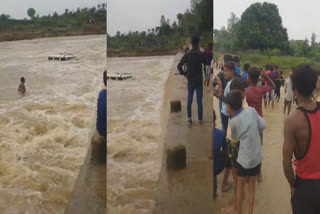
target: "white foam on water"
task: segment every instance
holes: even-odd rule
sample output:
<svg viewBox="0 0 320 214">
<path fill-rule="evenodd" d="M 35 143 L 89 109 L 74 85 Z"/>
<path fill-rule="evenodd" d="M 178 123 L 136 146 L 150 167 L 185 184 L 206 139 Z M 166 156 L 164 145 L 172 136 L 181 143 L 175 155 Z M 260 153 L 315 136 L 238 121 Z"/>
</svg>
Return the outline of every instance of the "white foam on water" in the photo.
<svg viewBox="0 0 320 214">
<path fill-rule="evenodd" d="M 25 213 L 36 214 L 53 213 L 62 214 L 71 198 L 73 188 L 81 166 L 85 158 L 90 142 L 90 133 L 95 126 L 96 108 L 98 93 L 103 87 L 102 74 L 105 69 L 105 36 L 81 36 L 79 37 L 69 37 L 0 43 L 0 83 L 1 87 L 0 96 L 0 213 L 7 214 Z M 63 62 L 47 60 L 48 54 L 70 51 L 78 57 L 74 60 Z M 21 75 L 26 78 L 27 95 L 23 97 L 16 92 Z"/>
<path fill-rule="evenodd" d="M 155 207 L 156 191 L 161 165 L 161 152 L 160 137 L 161 132 L 160 121 L 160 113 L 163 101 L 164 90 L 164 86 L 175 58 L 174 56 L 160 56 L 155 57 L 121 58 L 114 58 L 108 59 L 108 72 L 117 73 L 131 73 L 135 78 L 134 80 L 116 81 L 108 80 L 107 134 L 107 211 L 111 213 L 151 213 Z"/>
</svg>

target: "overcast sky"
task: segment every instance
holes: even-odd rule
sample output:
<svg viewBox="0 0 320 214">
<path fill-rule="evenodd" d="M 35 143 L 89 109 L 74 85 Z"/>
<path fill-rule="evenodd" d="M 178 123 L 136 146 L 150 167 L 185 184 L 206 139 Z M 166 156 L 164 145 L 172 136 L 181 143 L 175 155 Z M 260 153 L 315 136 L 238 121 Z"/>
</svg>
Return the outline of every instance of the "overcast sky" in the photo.
<svg viewBox="0 0 320 214">
<path fill-rule="evenodd" d="M 141 31 L 150 29 L 160 25 L 160 21 L 161 15 L 163 15 L 170 20 L 170 24 L 175 20 L 178 13 L 184 13 L 186 9 L 190 8 L 190 0 L 107 0 L 108 7 L 107 22 L 107 28 L 108 34 L 113 35 L 118 31 L 125 33 L 132 31 Z"/>
<path fill-rule="evenodd" d="M 317 36 L 317 41 L 320 41 L 320 23 L 319 25 L 320 17 L 319 9 L 320 7 L 320 0 L 269 0 L 266 2 L 274 3 L 278 6 L 280 15 L 282 18 L 283 25 L 287 28 L 288 32 L 289 39 L 305 39 L 306 36 L 310 40 L 311 35 L 313 31 Z M 227 21 L 230 16 L 231 12 L 235 13 L 237 17 L 240 17 L 243 12 L 247 8 L 253 3 L 260 2 L 265 2 L 258 0 L 214 0 L 214 28 L 219 29 L 223 26 L 227 26 Z"/>
<path fill-rule="evenodd" d="M 41 16 L 50 14 L 52 15 L 55 11 L 61 14 L 67 9 L 71 10 L 75 10 L 79 7 L 80 8 L 97 6 L 99 4 L 106 3 L 106 0 L 0 0 L 0 14 L 7 14 L 16 19 L 28 18 L 27 11 L 29 8 L 33 8 L 36 10 L 36 14 L 38 14 Z"/>
</svg>

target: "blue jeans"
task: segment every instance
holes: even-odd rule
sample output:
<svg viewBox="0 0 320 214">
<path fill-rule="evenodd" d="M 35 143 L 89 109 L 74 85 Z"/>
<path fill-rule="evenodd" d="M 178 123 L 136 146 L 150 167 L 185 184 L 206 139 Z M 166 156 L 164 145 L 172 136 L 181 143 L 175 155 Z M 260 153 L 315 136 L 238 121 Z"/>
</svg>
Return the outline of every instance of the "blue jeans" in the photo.
<svg viewBox="0 0 320 214">
<path fill-rule="evenodd" d="M 195 89 L 196 91 L 197 102 L 198 108 L 198 119 L 201 120 L 203 119 L 203 107 L 202 103 L 203 91 L 203 86 L 201 85 L 200 87 L 196 87 L 188 84 L 188 96 L 187 109 L 188 119 L 191 119 L 192 117 L 192 108 L 193 96 Z"/>
</svg>

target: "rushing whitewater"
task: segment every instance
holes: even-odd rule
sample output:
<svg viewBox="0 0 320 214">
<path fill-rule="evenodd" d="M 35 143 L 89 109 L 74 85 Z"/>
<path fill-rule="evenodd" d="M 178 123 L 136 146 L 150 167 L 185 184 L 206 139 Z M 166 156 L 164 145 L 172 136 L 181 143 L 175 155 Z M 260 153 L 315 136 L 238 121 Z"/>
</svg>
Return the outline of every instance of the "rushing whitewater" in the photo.
<svg viewBox="0 0 320 214">
<path fill-rule="evenodd" d="M 0 214 L 40 214 L 53 213 L 62 214 L 71 198 L 74 185 L 90 144 L 90 135 L 95 126 L 97 96 L 103 85 L 102 74 L 105 69 L 106 55 L 105 51 L 106 43 L 106 36 L 79 36 L 26 41 L 6 42 L 0 43 L 0 188 Z M 75 54 L 77 58 L 68 62 L 48 61 L 47 57 L 51 54 L 56 54 L 62 52 Z M 17 89 L 22 75 L 26 78 L 26 86 L 27 92 L 25 98 L 18 94 Z"/>
<path fill-rule="evenodd" d="M 152 213 L 156 202 L 156 190 L 160 172 L 162 157 L 160 115 L 163 99 L 165 83 L 173 65 L 175 58 L 174 56 L 160 56 L 155 57 L 119 58 L 108 59 L 108 72 L 113 73 L 130 73 L 134 76 L 133 80 L 118 81 L 108 80 L 107 136 L 107 211 L 111 213 Z"/>
</svg>

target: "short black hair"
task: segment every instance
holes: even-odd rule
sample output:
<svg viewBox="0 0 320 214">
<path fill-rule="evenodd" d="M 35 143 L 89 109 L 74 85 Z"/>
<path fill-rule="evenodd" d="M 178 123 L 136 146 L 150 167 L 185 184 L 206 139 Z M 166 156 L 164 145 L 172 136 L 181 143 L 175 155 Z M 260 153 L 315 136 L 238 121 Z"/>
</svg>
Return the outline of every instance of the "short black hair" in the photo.
<svg viewBox="0 0 320 214">
<path fill-rule="evenodd" d="M 270 66 L 270 71 L 273 71 L 274 69 L 274 67 L 272 66 Z"/>
<path fill-rule="evenodd" d="M 245 71 L 249 71 L 248 70 L 250 66 L 249 64 L 244 64 L 243 68 Z"/>
<path fill-rule="evenodd" d="M 103 79 L 105 87 L 107 84 L 107 70 L 105 70 L 103 74 Z"/>
<path fill-rule="evenodd" d="M 248 72 L 248 75 L 253 82 L 256 83 L 258 82 L 260 74 L 260 69 L 256 67 L 251 67 Z"/>
<path fill-rule="evenodd" d="M 315 89 L 317 84 L 318 76 L 316 70 L 309 64 L 305 64 L 298 66 L 293 72 L 291 77 L 292 83 L 292 88 L 297 90 L 302 96 L 306 97 L 310 97 Z"/>
<path fill-rule="evenodd" d="M 247 82 L 242 78 L 236 78 L 234 79 L 233 79 L 230 85 L 230 90 L 239 90 L 243 92 L 244 92 L 246 87 L 247 87 Z"/>
<path fill-rule="evenodd" d="M 23 77 L 21 77 L 20 80 L 21 82 L 25 82 L 25 78 Z"/>
<path fill-rule="evenodd" d="M 235 63 L 231 62 L 228 62 L 224 64 L 224 67 L 227 68 L 227 69 L 232 71 L 235 72 Z"/>
<path fill-rule="evenodd" d="M 199 45 L 200 39 L 201 38 L 197 35 L 193 35 L 191 39 L 191 43 L 193 46 L 197 45 L 195 46 Z"/>
<path fill-rule="evenodd" d="M 271 68 L 269 67 L 271 66 L 267 65 L 265 66 L 266 70 L 269 70 Z"/>
<path fill-rule="evenodd" d="M 229 104 L 231 108 L 235 111 L 236 111 L 242 108 L 242 92 L 239 90 L 232 90 L 228 93 L 227 97 L 226 102 L 227 100 L 227 104 Z"/>
</svg>

